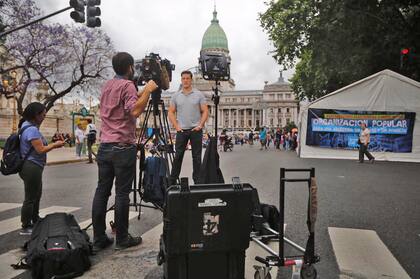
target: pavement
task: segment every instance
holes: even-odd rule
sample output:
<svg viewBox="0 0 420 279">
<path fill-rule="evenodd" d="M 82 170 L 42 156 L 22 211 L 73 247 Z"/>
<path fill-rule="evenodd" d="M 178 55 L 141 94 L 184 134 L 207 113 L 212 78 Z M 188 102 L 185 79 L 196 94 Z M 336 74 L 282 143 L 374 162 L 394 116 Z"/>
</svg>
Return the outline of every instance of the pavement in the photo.
<svg viewBox="0 0 420 279">
<path fill-rule="evenodd" d="M 318 196 L 319 207 L 316 230 L 316 249 L 322 260 L 316 266 L 320 278 L 420 278 L 420 271 L 418 262 L 420 242 L 420 198 L 418 191 L 420 176 L 419 163 L 379 162 L 372 164 L 356 164 L 357 152 L 354 160 L 337 160 L 305 159 L 297 158 L 295 153 L 272 150 L 263 151 L 247 146 L 235 146 L 233 152 L 220 152 L 221 166 L 225 179 L 228 183 L 231 177 L 240 175 L 242 182 L 248 182 L 257 188 L 262 201 L 269 204 L 278 204 L 279 167 L 302 168 L 315 167 L 319 191 Z M 80 278 L 162 278 L 162 269 L 155 264 L 159 246 L 158 240 L 162 231 L 162 216 L 159 211 L 146 208 L 141 208 L 141 221 L 136 220 L 138 214 L 131 206 L 130 211 L 130 232 L 134 235 L 142 235 L 144 240 L 141 246 L 117 252 L 110 247 L 92 258 L 93 267 Z M 91 221 L 91 203 L 97 181 L 97 165 L 81 163 L 49 166 L 45 169 L 41 209 L 46 213 L 54 211 L 68 211 L 74 213 L 83 226 Z M 23 195 L 22 183 L 18 177 L 5 176 L 0 178 L 0 229 L 0 275 L 1 279 L 16 278 L 31 278 L 27 272 L 14 277 L 8 264 L 4 265 L 6 276 L 1 274 L 1 262 L 6 262 L 23 241 L 23 237 L 16 237 L 16 232 L 20 225 L 19 209 Z M 305 246 L 307 234 L 305 223 L 306 219 L 307 189 L 297 184 L 286 188 L 285 231 L 286 236 L 300 245 Z M 53 162 L 67 162 L 72 159 L 77 159 L 73 153 L 74 149 L 65 148 L 51 151 L 48 158 Z M 247 278 L 253 278 L 253 265 L 258 264 L 253 260 L 255 255 L 264 256 L 268 255 L 250 242 L 250 247 L 247 251 Z M 191 177 L 191 152 L 186 152 L 181 176 Z M 279 278 L 291 278 L 289 269 L 289 274 L 278 273 Z M 286 255 L 295 255 L 296 251 L 286 251 Z M 271 272 L 274 279 L 277 272 Z"/>
<path fill-rule="evenodd" d="M 79 162 L 88 161 L 88 158 L 86 154 L 82 154 L 82 156 L 80 159 L 76 154 L 76 148 L 74 147 L 62 147 L 64 148 L 54 149 L 47 154 L 47 165 L 55 165 L 62 164 Z"/>
</svg>

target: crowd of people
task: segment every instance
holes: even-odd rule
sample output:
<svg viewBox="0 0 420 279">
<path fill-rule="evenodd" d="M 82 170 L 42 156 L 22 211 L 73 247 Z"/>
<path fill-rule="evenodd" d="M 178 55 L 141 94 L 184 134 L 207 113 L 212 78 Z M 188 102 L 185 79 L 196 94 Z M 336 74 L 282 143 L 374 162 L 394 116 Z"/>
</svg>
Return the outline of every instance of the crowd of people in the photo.
<svg viewBox="0 0 420 279">
<path fill-rule="evenodd" d="M 227 138 L 232 138 L 234 143 L 240 145 L 249 144 L 249 146 L 254 146 L 252 145 L 260 143 L 260 150 L 266 150 L 272 148 L 279 150 L 293 151 L 297 149 L 298 143 L 298 133 L 296 129 L 289 131 L 279 128 L 275 129 L 271 129 L 264 127 L 259 131 L 256 129 L 248 132 L 236 133 L 232 133 L 232 136 L 228 135 L 227 131 L 224 129 L 219 137 L 219 142 L 220 150 L 224 150 L 223 146 L 224 146 Z"/>
</svg>

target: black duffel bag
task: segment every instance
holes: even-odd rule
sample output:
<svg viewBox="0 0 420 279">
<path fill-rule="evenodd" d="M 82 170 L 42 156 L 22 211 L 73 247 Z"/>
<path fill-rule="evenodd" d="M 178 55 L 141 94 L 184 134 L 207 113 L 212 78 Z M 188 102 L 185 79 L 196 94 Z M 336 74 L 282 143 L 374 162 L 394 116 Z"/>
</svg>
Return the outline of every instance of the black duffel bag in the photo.
<svg viewBox="0 0 420 279">
<path fill-rule="evenodd" d="M 35 225 L 30 239 L 25 245 L 27 252 L 26 256 L 22 259 L 20 264 L 12 266 L 15 268 L 31 268 L 32 278 L 39 279 L 55 278 L 57 279 L 72 278 L 80 276 L 91 267 L 91 263 L 89 257 L 92 253 L 92 246 L 89 241 L 89 237 L 85 231 L 81 229 L 73 215 L 65 213 L 54 213 L 46 216 L 38 221 Z"/>
</svg>

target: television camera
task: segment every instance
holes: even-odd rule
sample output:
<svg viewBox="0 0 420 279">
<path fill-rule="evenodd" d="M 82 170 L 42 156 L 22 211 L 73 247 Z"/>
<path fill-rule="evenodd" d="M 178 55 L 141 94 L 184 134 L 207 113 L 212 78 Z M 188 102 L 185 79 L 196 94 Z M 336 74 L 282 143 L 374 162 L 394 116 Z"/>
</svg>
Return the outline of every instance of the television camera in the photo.
<svg viewBox="0 0 420 279">
<path fill-rule="evenodd" d="M 152 53 L 139 60 L 135 60 L 134 67 L 135 71 L 134 80 L 138 86 L 142 86 L 148 82 L 148 81 L 153 80 L 159 87 L 158 91 L 152 94 L 152 102 L 157 105 L 161 98 L 161 89 L 165 90 L 169 89 L 169 84 L 172 80 L 172 71 L 175 70 L 175 65 L 171 63 L 168 59 L 162 59 L 159 54 Z"/>
</svg>

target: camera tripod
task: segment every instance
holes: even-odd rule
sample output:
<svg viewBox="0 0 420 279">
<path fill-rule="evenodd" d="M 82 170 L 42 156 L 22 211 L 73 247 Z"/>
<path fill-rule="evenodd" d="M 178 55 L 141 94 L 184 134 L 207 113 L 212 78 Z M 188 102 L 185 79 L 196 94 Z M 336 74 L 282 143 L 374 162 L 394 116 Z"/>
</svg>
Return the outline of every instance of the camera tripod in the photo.
<svg viewBox="0 0 420 279">
<path fill-rule="evenodd" d="M 143 200 L 142 183 L 141 179 L 143 171 L 143 162 L 145 155 L 145 148 L 148 142 L 152 142 L 153 146 L 151 149 L 151 154 L 157 154 L 165 160 L 166 175 L 164 179 L 166 180 L 164 184 L 168 185 L 170 170 L 170 166 L 172 166 L 174 158 L 174 147 L 170 132 L 170 128 L 164 103 L 161 99 L 157 100 L 152 99 L 149 102 L 143 124 L 140 129 L 140 133 L 138 139 L 137 147 L 140 152 L 140 165 L 139 167 L 140 171 L 138 184 L 137 181 L 137 174 L 134 178 L 132 192 L 133 190 L 133 206 L 137 209 L 139 206 L 139 214 L 138 219 L 140 219 L 141 206 L 156 209 L 163 211 L 163 208 L 159 205 L 152 203 L 154 205 L 148 205 L 142 204 Z M 148 123 L 151 116 L 153 117 L 152 131 L 150 135 L 147 137 Z M 139 202 L 137 202 L 137 194 L 139 194 L 140 198 Z"/>
</svg>

